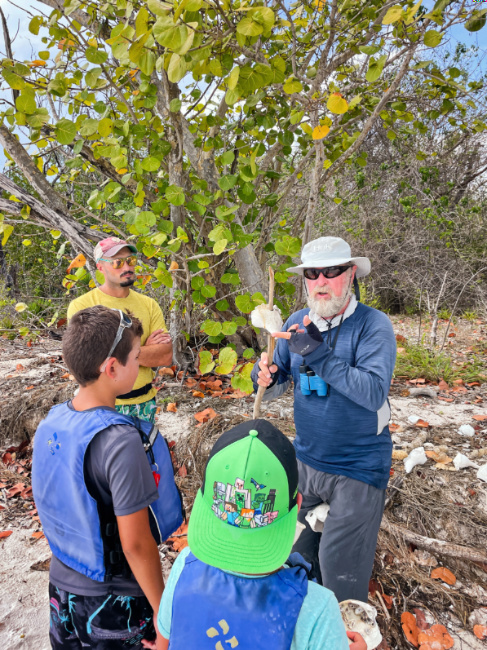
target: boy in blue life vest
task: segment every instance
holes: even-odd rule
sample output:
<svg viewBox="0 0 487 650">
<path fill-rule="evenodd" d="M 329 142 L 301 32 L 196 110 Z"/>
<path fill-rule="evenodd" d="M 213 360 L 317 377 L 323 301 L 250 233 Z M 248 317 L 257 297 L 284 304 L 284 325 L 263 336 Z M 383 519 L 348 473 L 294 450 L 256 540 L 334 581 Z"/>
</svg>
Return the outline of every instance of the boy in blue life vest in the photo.
<svg viewBox="0 0 487 650">
<path fill-rule="evenodd" d="M 175 484 L 167 444 L 153 424 L 115 411 L 115 397 L 130 390 L 138 373 L 141 329 L 141 323 L 120 310 L 113 310 L 100 305 L 80 311 L 73 316 L 62 341 L 65 363 L 80 385 L 79 392 L 72 400 L 54 407 L 38 427 L 34 442 L 32 476 L 33 493 L 44 532 L 53 554 L 50 569 L 50 642 L 55 650 L 80 650 L 87 647 L 95 650 L 138 649 L 143 647 L 160 648 L 163 641 L 154 628 L 153 616 L 159 605 L 164 585 L 157 546 L 182 524 L 181 500 Z"/>
<path fill-rule="evenodd" d="M 206 467 L 203 487 L 198 492 L 189 522 L 188 539 L 189 546 L 180 553 L 173 567 L 162 598 L 157 621 L 159 631 L 167 642 L 161 648 L 172 650 L 222 650 L 228 648 L 247 650 L 349 650 L 349 643 L 336 598 L 330 590 L 308 580 L 308 566 L 298 554 L 290 555 L 295 535 L 299 503 L 297 462 L 293 446 L 283 434 L 267 421 L 260 419 L 242 423 L 223 434 L 213 447 Z M 365 643 L 360 635 L 349 632 L 353 650 L 366 650 Z"/>
</svg>

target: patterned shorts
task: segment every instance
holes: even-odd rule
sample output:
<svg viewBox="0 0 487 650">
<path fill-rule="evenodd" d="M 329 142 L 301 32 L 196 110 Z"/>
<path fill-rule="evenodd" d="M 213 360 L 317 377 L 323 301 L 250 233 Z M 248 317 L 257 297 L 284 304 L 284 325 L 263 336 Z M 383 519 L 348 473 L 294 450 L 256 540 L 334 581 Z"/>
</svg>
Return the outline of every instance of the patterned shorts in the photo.
<svg viewBox="0 0 487 650">
<path fill-rule="evenodd" d="M 79 650 L 83 648 L 89 648 L 93 650 L 115 650 L 123 648 L 138 650 L 142 649 L 142 639 L 154 640 L 156 635 L 153 623 L 153 611 L 145 596 L 137 597 L 112 595 L 90 596 L 75 595 L 60 589 L 49 583 L 50 611 L 50 640 L 53 650 Z"/>
<path fill-rule="evenodd" d="M 120 413 L 131 416 L 134 416 L 150 422 L 154 424 L 155 422 L 156 411 L 157 407 L 155 398 L 139 404 L 119 405 L 116 406 L 116 410 Z"/>
</svg>

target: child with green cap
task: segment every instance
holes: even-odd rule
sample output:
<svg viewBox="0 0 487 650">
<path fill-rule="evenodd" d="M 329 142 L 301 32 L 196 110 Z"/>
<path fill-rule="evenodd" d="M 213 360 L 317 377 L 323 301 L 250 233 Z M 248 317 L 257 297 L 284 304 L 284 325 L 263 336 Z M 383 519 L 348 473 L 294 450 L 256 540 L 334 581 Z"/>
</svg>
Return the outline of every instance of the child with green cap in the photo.
<svg viewBox="0 0 487 650">
<path fill-rule="evenodd" d="M 197 495 L 189 522 L 188 537 L 189 546 L 180 553 L 173 567 L 162 598 L 157 621 L 160 634 L 167 641 L 162 650 L 222 650 L 229 648 L 264 650 L 366 650 L 366 644 L 358 633 L 345 631 L 337 600 L 332 592 L 308 579 L 308 564 L 297 554 L 290 555 L 295 535 L 299 504 L 297 462 L 293 446 L 285 436 L 269 422 L 260 419 L 241 423 L 222 435 L 213 447 L 207 463 L 203 485 Z"/>
</svg>

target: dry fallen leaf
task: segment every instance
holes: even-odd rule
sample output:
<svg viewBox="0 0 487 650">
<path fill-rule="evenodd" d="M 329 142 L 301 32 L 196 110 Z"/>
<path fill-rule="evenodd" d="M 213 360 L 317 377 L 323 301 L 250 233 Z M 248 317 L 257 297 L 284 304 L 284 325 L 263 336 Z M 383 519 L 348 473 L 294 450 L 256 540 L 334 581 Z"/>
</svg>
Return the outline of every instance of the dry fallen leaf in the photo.
<svg viewBox="0 0 487 650">
<path fill-rule="evenodd" d="M 0 539 L 3 539 L 9 537 L 12 533 L 12 531 L 1 531 L 0 534 Z"/>
<path fill-rule="evenodd" d="M 443 625 L 435 624 L 428 629 L 420 632 L 418 636 L 418 641 L 421 645 L 421 649 L 425 643 L 427 647 L 434 648 L 437 650 L 447 650 L 453 647 L 454 643 L 454 640 Z"/>
<path fill-rule="evenodd" d="M 451 571 L 444 567 L 439 567 L 432 570 L 431 575 L 431 579 L 439 579 L 449 585 L 454 585 L 456 582 L 456 577 Z"/>
<path fill-rule="evenodd" d="M 438 386 L 439 390 L 444 391 L 449 389 L 449 386 L 447 382 L 446 383 L 443 379 L 439 382 Z"/>
<path fill-rule="evenodd" d="M 430 426 L 429 423 L 424 420 L 420 419 L 415 423 L 415 426 L 423 428 L 427 428 Z"/>
<path fill-rule="evenodd" d="M 418 636 L 419 632 L 416 621 L 414 615 L 409 612 L 404 612 L 401 616 L 401 622 L 403 630 L 407 640 L 415 647 L 419 647 Z"/>
<path fill-rule="evenodd" d="M 474 419 L 478 421 L 482 421 L 487 420 L 487 415 L 474 415 L 473 418 Z"/>
<path fill-rule="evenodd" d="M 16 365 L 16 370 L 19 371 L 23 370 L 24 368 L 24 366 L 20 363 Z"/>
<path fill-rule="evenodd" d="M 452 462 L 452 458 L 448 457 L 444 452 L 437 452 L 433 450 L 430 450 L 425 452 L 426 456 L 431 459 L 438 463 L 445 464 Z"/>
<path fill-rule="evenodd" d="M 392 459 L 395 460 L 401 460 L 405 459 L 408 455 L 408 452 L 404 450 L 393 450 L 392 455 Z"/>
<path fill-rule="evenodd" d="M 195 419 L 200 423 L 204 423 L 216 417 L 217 413 L 211 408 L 208 408 L 194 414 Z"/>
<path fill-rule="evenodd" d="M 33 532 L 31 537 L 37 540 L 42 538 L 44 537 L 44 533 L 41 531 L 35 531 L 37 532 Z"/>
<path fill-rule="evenodd" d="M 158 374 L 161 376 L 165 376 L 174 377 L 175 374 L 173 369 L 170 367 L 163 367 L 159 369 Z"/>
<path fill-rule="evenodd" d="M 170 412 L 176 413 L 177 412 L 177 408 L 176 403 L 168 403 L 167 406 L 167 411 Z"/>
<path fill-rule="evenodd" d="M 396 423 L 391 422 L 390 424 L 389 422 L 389 429 L 392 433 L 401 429 L 401 425 Z"/>
<path fill-rule="evenodd" d="M 193 391 L 192 396 L 196 398 L 204 398 L 204 393 L 200 391 Z"/>
<path fill-rule="evenodd" d="M 168 270 L 171 271 L 173 271 L 179 269 L 179 265 L 176 261 L 172 261 L 170 265 Z"/>
<path fill-rule="evenodd" d="M 487 639 L 487 626 L 481 625 L 476 625 L 472 628 L 474 633 L 477 638 L 483 640 Z"/>
</svg>

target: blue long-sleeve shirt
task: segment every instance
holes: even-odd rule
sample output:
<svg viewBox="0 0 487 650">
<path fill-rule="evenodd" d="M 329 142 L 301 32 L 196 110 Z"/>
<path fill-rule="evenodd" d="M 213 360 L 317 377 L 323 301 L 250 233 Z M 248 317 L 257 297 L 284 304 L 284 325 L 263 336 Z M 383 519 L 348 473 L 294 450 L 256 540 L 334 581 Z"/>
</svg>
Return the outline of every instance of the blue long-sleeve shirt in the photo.
<svg viewBox="0 0 487 650">
<path fill-rule="evenodd" d="M 306 364 L 329 385 L 328 397 L 321 397 L 315 392 L 308 396 L 303 394 L 300 387 L 299 368 L 304 358 L 290 351 L 286 340 L 278 339 L 273 361 L 280 368 L 276 384 L 267 390 L 266 399 L 281 395 L 292 377 L 294 384 L 294 416 L 296 428 L 295 448 L 298 459 L 320 471 L 347 476 L 382 489 L 386 488 L 390 472 L 392 443 L 388 427 L 390 411 L 387 399 L 395 362 L 396 344 L 391 322 L 382 312 L 358 303 L 355 312 L 342 322 L 334 350 L 331 344 L 335 339 L 337 328 L 322 333 L 325 342 L 305 358 Z M 283 332 L 296 323 L 304 329 L 303 319 L 310 309 L 303 309 L 290 317 L 284 325 Z M 257 381 L 258 366 L 257 362 L 252 372 L 252 380 Z"/>
</svg>

